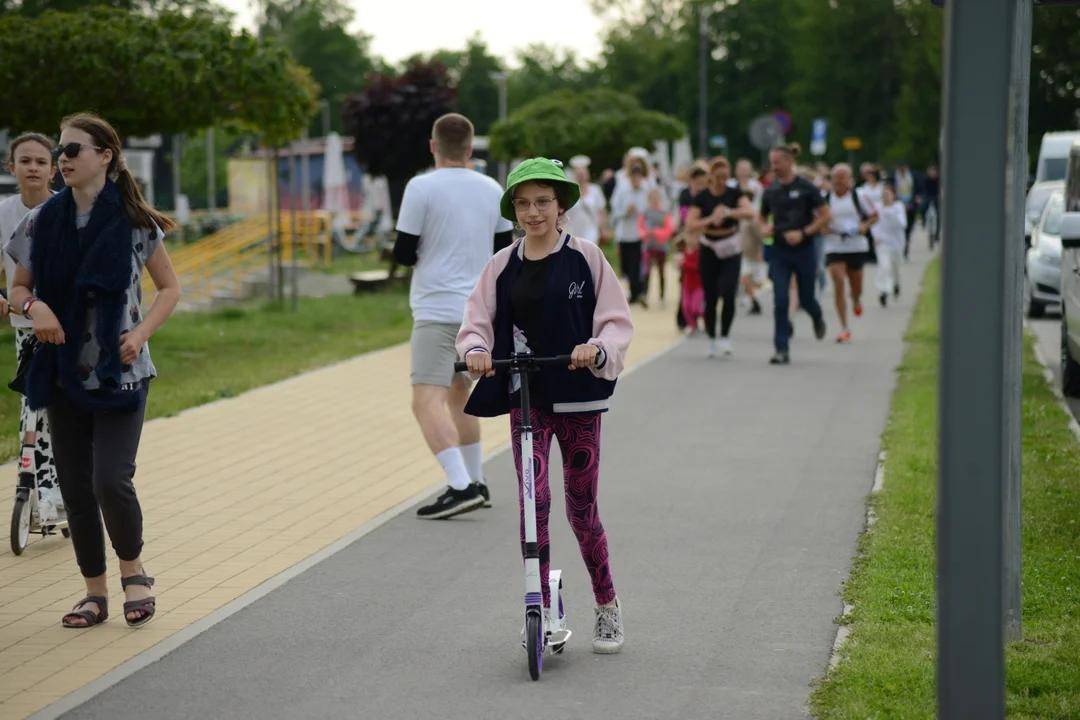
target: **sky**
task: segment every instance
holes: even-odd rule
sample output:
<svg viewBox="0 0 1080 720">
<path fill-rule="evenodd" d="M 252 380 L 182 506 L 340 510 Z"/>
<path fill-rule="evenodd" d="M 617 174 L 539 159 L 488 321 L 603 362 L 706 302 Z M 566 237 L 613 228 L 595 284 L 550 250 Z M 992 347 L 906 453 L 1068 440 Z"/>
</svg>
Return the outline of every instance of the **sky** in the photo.
<svg viewBox="0 0 1080 720">
<path fill-rule="evenodd" d="M 452 0 L 347 0 L 356 11 L 356 21 L 351 30 L 361 30 L 373 37 L 372 52 L 393 63 L 416 54 L 441 49 L 463 49 L 468 38 L 478 30 L 492 54 L 509 60 L 516 49 L 538 43 L 574 49 L 582 60 L 599 56 L 601 22 L 589 9 L 586 0 L 545 0 L 539 3 L 521 3 L 517 0 Z M 243 26 L 253 27 L 254 5 L 246 0 L 215 0 L 237 14 L 237 22 Z"/>
</svg>

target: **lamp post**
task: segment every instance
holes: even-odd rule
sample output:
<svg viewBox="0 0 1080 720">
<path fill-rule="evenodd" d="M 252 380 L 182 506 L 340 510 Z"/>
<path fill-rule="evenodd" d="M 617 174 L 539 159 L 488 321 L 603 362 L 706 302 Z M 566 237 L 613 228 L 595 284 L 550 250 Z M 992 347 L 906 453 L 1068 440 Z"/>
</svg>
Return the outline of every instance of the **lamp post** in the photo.
<svg viewBox="0 0 1080 720">
<path fill-rule="evenodd" d="M 498 84 L 499 90 L 499 121 L 505 120 L 507 116 L 507 85 L 508 73 L 500 71 L 498 72 L 491 72 L 489 75 L 490 79 Z M 505 185 L 507 177 L 507 163 L 504 161 L 499 163 L 499 167 L 498 171 L 500 184 Z"/>
</svg>

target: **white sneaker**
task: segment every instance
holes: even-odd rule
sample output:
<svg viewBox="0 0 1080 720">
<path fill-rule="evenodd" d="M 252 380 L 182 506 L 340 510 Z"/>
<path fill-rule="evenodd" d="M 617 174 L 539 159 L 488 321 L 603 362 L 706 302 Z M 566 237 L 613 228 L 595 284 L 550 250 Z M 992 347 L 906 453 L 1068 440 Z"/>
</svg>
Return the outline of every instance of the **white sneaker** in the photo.
<svg viewBox="0 0 1080 720">
<path fill-rule="evenodd" d="M 707 354 L 707 357 L 712 358 L 716 357 L 718 354 L 717 341 L 714 339 L 710 339 L 709 342 Z"/>
<path fill-rule="evenodd" d="M 39 494 L 38 511 L 40 524 L 46 524 L 57 521 L 58 517 L 57 509 L 53 501 L 52 492 L 42 491 Z"/>
<path fill-rule="evenodd" d="M 599 654 L 614 654 L 620 652 L 624 643 L 624 634 L 621 617 L 621 605 L 616 597 L 615 605 L 611 606 L 599 606 L 594 609 L 596 617 L 594 629 L 593 652 Z"/>
<path fill-rule="evenodd" d="M 718 342 L 718 347 L 721 354 L 725 356 L 731 356 L 733 353 L 733 346 L 729 338 L 720 338 Z"/>
</svg>

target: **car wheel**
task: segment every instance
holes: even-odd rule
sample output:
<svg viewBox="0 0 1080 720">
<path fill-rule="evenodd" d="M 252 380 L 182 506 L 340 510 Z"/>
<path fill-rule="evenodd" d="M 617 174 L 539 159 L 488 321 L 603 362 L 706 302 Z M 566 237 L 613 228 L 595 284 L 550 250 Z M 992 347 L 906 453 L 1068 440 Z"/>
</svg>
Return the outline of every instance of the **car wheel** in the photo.
<svg viewBox="0 0 1080 720">
<path fill-rule="evenodd" d="M 1034 298 L 1032 289 L 1025 272 L 1023 280 L 1023 310 L 1026 317 L 1034 319 L 1045 317 L 1045 305 Z"/>
</svg>

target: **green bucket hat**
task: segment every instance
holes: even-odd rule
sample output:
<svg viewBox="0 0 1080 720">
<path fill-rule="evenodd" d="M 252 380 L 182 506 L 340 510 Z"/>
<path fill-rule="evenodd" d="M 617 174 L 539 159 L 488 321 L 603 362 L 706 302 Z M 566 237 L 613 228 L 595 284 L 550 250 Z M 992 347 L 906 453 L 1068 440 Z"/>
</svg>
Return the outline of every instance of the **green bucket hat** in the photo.
<svg viewBox="0 0 1080 720">
<path fill-rule="evenodd" d="M 513 206 L 514 192 L 515 187 L 524 182 L 535 181 L 547 184 L 562 183 L 568 191 L 568 206 L 563 210 L 568 210 L 580 200 L 580 189 L 578 183 L 567 179 L 562 161 L 543 158 L 533 158 L 520 163 L 509 175 L 506 189 L 502 197 L 500 207 L 502 216 L 512 222 L 516 222 L 516 214 Z"/>
</svg>

